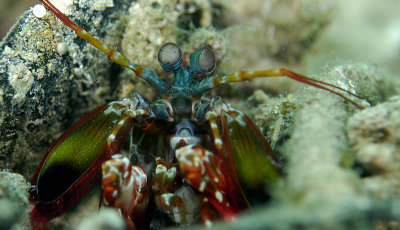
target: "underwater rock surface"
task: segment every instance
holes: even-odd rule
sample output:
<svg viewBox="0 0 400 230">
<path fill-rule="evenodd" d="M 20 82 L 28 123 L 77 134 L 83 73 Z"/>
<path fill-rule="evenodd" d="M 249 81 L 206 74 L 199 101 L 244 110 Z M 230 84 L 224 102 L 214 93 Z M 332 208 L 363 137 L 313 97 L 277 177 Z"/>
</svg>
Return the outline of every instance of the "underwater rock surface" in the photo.
<svg viewBox="0 0 400 230">
<path fill-rule="evenodd" d="M 349 121 L 348 137 L 355 151 L 355 160 L 363 170 L 364 174 L 362 181 L 367 192 L 373 197 L 380 199 L 387 199 L 399 196 L 400 186 L 400 148 L 399 144 L 400 136 L 400 96 L 394 96 L 383 103 L 356 113 Z"/>
<path fill-rule="evenodd" d="M 32 175 L 32 171 L 40 159 L 51 144 L 72 122 L 92 108 L 103 103 L 108 97 L 103 86 L 108 84 L 113 75 L 110 71 L 111 64 L 102 53 L 90 53 L 94 48 L 79 38 L 67 28 L 53 15 L 48 13 L 42 18 L 35 17 L 31 9 L 20 16 L 17 22 L 10 30 L 8 34 L 0 43 L 0 127 L 0 168 L 6 168 L 19 171 L 25 176 Z M 119 44 L 121 32 L 118 28 L 123 12 L 128 9 L 128 5 L 131 1 L 125 0 L 113 7 L 105 7 L 102 11 L 98 11 L 95 4 L 90 8 L 80 8 L 71 4 L 68 9 L 72 11 L 67 15 L 80 25 L 84 21 L 93 22 L 87 30 L 95 36 L 101 38 L 107 45 L 114 46 Z M 68 123 L 66 117 L 74 117 Z M 95 79 L 93 73 L 100 77 Z"/>
<path fill-rule="evenodd" d="M 0 229 L 3 230 L 12 229 L 16 229 L 21 228 L 21 224 L 25 224 L 27 227 L 28 222 L 26 209 L 27 211 L 29 205 L 27 195 L 28 197 L 27 191 L 29 187 L 25 179 L 22 175 L 16 173 L 12 173 L 7 171 L 1 170 L 0 173 Z"/>
</svg>

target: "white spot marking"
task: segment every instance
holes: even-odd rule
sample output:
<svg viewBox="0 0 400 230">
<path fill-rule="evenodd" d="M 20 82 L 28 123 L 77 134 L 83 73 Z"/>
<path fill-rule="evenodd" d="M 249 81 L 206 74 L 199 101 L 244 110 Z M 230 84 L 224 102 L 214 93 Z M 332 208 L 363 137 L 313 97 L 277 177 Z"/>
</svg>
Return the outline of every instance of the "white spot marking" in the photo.
<svg viewBox="0 0 400 230">
<path fill-rule="evenodd" d="M 159 165 L 161 164 L 157 165 L 156 170 L 156 174 L 164 173 L 165 174 L 167 170 L 165 166 L 163 165 Z"/>
<path fill-rule="evenodd" d="M 239 72 L 237 72 L 235 73 L 235 77 L 238 81 L 240 79 L 239 76 Z"/>
<path fill-rule="evenodd" d="M 222 146 L 222 140 L 220 138 L 216 138 L 215 140 L 215 144 L 218 146 Z"/>
<path fill-rule="evenodd" d="M 206 220 L 205 223 L 205 224 L 207 228 L 211 228 L 212 226 L 212 222 L 210 220 Z"/>
<path fill-rule="evenodd" d="M 167 175 L 167 178 L 172 179 L 174 179 L 176 176 L 177 171 L 175 167 L 171 168 L 167 171 L 166 177 Z"/>
<path fill-rule="evenodd" d="M 115 140 L 115 135 L 113 134 L 111 134 L 108 138 L 109 143 Z"/>
<path fill-rule="evenodd" d="M 33 8 L 33 13 L 35 16 L 35 17 L 39 18 L 43 18 L 45 16 L 46 12 L 46 11 L 45 7 L 41 4 L 36 4 Z"/>
<path fill-rule="evenodd" d="M 171 204 L 170 202 L 173 197 L 175 197 L 175 194 L 169 193 L 165 193 L 167 194 L 163 194 L 162 197 L 163 197 L 165 201 L 165 205 L 170 206 Z"/>
<path fill-rule="evenodd" d="M 216 199 L 221 203 L 222 203 L 223 199 L 222 193 L 220 191 L 216 191 L 215 194 Z"/>
<path fill-rule="evenodd" d="M 221 83 L 223 84 L 227 83 L 226 82 L 227 77 L 225 75 L 223 78 L 222 76 Z"/>
<path fill-rule="evenodd" d="M 206 185 L 205 181 L 202 181 L 200 184 L 199 191 L 202 192 L 205 190 Z"/>
</svg>

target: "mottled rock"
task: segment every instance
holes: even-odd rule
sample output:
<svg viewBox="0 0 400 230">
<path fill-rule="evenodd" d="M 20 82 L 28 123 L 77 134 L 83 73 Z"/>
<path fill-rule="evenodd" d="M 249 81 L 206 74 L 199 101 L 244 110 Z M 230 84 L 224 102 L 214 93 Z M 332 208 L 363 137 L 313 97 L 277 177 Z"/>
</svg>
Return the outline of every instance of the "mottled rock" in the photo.
<svg viewBox="0 0 400 230">
<path fill-rule="evenodd" d="M 125 223 L 118 210 L 110 208 L 102 208 L 99 212 L 94 214 L 88 218 L 83 220 L 78 226 L 77 229 L 78 230 L 96 229 L 101 230 L 121 230 L 125 229 Z"/>
<path fill-rule="evenodd" d="M 348 135 L 351 143 L 355 151 L 355 160 L 362 169 L 363 182 L 368 192 L 374 197 L 382 199 L 397 197 L 400 195 L 400 157 L 400 97 L 396 96 L 383 103 L 356 113 L 349 121 L 349 126 Z"/>
<path fill-rule="evenodd" d="M 23 221 L 26 225 L 27 219 L 27 215 L 24 209 L 28 209 L 28 185 L 26 181 L 22 175 L 5 171 L 0 171 L 0 229 L 4 230 L 8 229 L 21 227 L 21 223 L 19 222 L 24 215 Z"/>
<path fill-rule="evenodd" d="M 56 17 L 48 12 L 42 17 L 38 18 L 33 14 L 31 9 L 18 18 L 17 22 L 3 39 L 0 44 L 0 167 L 18 171 L 30 178 L 37 163 L 54 140 L 74 121 L 92 108 L 101 104 L 110 96 L 106 92 L 114 73 L 110 71 L 111 65 L 106 56 L 75 35 L 72 30 L 63 25 Z M 121 39 L 121 32 L 118 28 L 122 15 L 126 12 L 131 1 L 124 0 L 115 6 L 109 4 L 105 7 L 95 8 L 88 7 L 80 8 L 67 1 L 62 2 L 61 9 L 78 24 L 110 46 L 118 46 Z M 86 1 L 82 0 L 81 5 Z"/>
</svg>

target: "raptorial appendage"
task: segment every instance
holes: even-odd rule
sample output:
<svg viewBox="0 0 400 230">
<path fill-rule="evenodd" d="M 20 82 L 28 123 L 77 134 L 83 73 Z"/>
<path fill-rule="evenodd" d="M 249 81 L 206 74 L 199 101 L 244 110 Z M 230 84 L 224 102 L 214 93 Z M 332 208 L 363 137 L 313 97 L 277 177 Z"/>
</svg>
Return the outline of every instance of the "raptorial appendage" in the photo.
<svg viewBox="0 0 400 230">
<path fill-rule="evenodd" d="M 132 166 L 132 165 L 129 159 L 120 155 L 114 155 L 112 159 L 105 161 L 102 165 L 102 177 L 103 175 L 101 186 L 105 205 L 120 209 L 127 223 L 131 228 L 136 229 L 137 226 L 141 227 L 145 227 L 148 221 L 146 217 L 148 213 L 149 195 L 149 191 L 147 183 L 147 178 L 146 174 L 140 166 Z"/>
</svg>

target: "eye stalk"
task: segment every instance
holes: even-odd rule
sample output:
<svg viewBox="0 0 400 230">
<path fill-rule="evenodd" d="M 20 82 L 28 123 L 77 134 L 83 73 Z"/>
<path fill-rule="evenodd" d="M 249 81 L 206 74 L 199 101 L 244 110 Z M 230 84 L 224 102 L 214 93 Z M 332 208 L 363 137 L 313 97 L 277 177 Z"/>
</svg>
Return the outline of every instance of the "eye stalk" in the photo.
<svg viewBox="0 0 400 230">
<path fill-rule="evenodd" d="M 182 54 L 181 50 L 176 44 L 172 43 L 165 43 L 160 49 L 158 55 L 158 59 L 160 64 L 164 71 L 169 72 L 173 72 L 175 71 L 181 66 L 182 62 Z"/>
<path fill-rule="evenodd" d="M 192 70 L 196 73 L 199 74 L 204 73 L 202 74 L 207 74 L 211 73 L 215 69 L 216 61 L 215 56 L 213 52 L 210 48 L 206 47 L 204 47 L 191 54 L 190 58 L 190 62 Z"/>
</svg>

